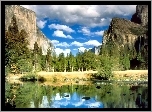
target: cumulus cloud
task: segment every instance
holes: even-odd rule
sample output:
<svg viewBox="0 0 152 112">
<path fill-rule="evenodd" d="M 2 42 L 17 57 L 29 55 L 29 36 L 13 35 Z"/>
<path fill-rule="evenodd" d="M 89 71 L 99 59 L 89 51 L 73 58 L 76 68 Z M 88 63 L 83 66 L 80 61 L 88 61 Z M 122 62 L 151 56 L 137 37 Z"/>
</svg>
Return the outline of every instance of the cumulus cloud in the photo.
<svg viewBox="0 0 152 112">
<path fill-rule="evenodd" d="M 57 46 L 65 47 L 69 47 L 70 45 L 65 42 L 60 42 L 62 43 L 57 44 Z"/>
<path fill-rule="evenodd" d="M 79 50 L 75 48 L 75 49 L 72 50 Z"/>
<path fill-rule="evenodd" d="M 84 47 L 80 47 L 77 49 L 81 52 L 83 52 L 87 49 Z"/>
<path fill-rule="evenodd" d="M 62 32 L 64 31 L 57 30 L 55 32 L 54 30 L 53 36 L 64 38 L 73 39 L 70 35 L 66 35 Z"/>
<path fill-rule="evenodd" d="M 51 40 L 51 43 L 55 45 L 59 44 L 59 41 L 57 40 Z"/>
<path fill-rule="evenodd" d="M 61 30 L 65 31 L 69 33 L 76 32 L 68 26 L 64 25 L 56 24 L 52 24 L 47 26 L 51 29 Z"/>
<path fill-rule="evenodd" d="M 94 34 L 101 36 L 103 35 L 104 31 L 96 31 L 98 32 L 94 32 Z"/>
<path fill-rule="evenodd" d="M 76 41 L 75 41 L 73 42 L 69 45 L 74 46 L 80 46 L 78 47 L 83 46 L 83 45 L 84 44 Z"/>
<path fill-rule="evenodd" d="M 79 47 L 86 46 L 98 46 L 102 44 L 100 43 L 96 40 L 90 40 L 88 41 L 83 43 L 76 41 L 73 42 L 69 45 L 71 46 L 75 46 Z"/>
<path fill-rule="evenodd" d="M 38 22 L 37 20 L 37 24 L 39 28 L 43 29 L 45 26 L 47 22 L 48 21 L 43 21 L 39 20 Z"/>
<path fill-rule="evenodd" d="M 79 30 L 77 31 L 83 33 L 83 35 L 85 35 L 90 36 L 91 34 L 90 30 L 88 29 L 90 28 L 84 27 L 83 26 L 81 30 Z"/>
<path fill-rule="evenodd" d="M 100 43 L 96 40 L 90 40 L 86 42 L 85 41 L 84 45 L 87 45 L 98 46 L 102 44 Z"/>
<path fill-rule="evenodd" d="M 104 32 L 103 30 L 95 32 L 91 32 L 90 30 L 91 29 L 87 27 L 83 27 L 79 30 L 78 31 L 78 32 L 84 34 L 82 35 L 92 36 L 99 35 L 97 36 L 102 36 Z"/>
<path fill-rule="evenodd" d="M 86 40 L 86 38 L 84 37 L 77 37 L 76 39 L 82 40 Z"/>
<path fill-rule="evenodd" d="M 78 47 L 89 46 L 98 46 L 102 44 L 100 43 L 96 40 L 91 40 L 84 42 L 80 43 L 82 42 L 74 41 L 70 43 L 64 42 L 60 42 L 57 40 L 51 40 L 51 43 L 56 47 L 67 47 L 74 46 Z M 77 49 L 72 49 L 75 50 Z"/>
<path fill-rule="evenodd" d="M 60 42 L 57 40 L 51 40 L 51 42 L 55 47 L 59 46 L 57 47 L 69 47 L 70 45 L 66 42 Z"/>
<path fill-rule="evenodd" d="M 109 25 L 110 19 L 117 16 L 118 17 L 125 17 L 130 16 L 134 14 L 136 9 L 136 5 L 21 5 L 36 12 L 37 18 L 41 19 L 40 20 L 47 17 L 48 18 L 52 20 L 55 19 L 57 19 L 61 21 L 65 24 L 76 24 L 74 23 L 80 24 L 84 26 L 92 27 L 101 26 L 105 26 Z"/>
<path fill-rule="evenodd" d="M 58 56 L 60 53 L 64 53 L 64 54 L 66 57 L 68 53 L 69 54 L 71 50 L 69 49 L 67 49 L 55 48 L 55 51 Z"/>
</svg>

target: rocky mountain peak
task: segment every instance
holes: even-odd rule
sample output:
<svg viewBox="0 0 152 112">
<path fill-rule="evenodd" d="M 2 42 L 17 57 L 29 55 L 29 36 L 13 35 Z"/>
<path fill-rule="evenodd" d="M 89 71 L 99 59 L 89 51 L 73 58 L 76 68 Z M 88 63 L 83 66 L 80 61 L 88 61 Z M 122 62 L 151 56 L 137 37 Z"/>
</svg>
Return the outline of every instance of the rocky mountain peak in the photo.
<svg viewBox="0 0 152 112">
<path fill-rule="evenodd" d="M 147 32 L 148 31 L 146 27 L 144 27 L 148 22 L 148 6 L 146 5 L 137 5 L 136 10 L 136 12 L 132 17 L 131 21 L 123 18 L 119 18 L 115 17 L 112 19 L 109 27 L 108 30 L 105 31 L 103 37 L 103 43 L 106 43 L 107 40 L 111 39 L 119 44 L 123 44 L 123 45 L 127 43 L 130 44 L 135 42 L 139 36 L 141 36 L 145 38 L 147 38 L 147 36 L 145 35 Z"/>
<path fill-rule="evenodd" d="M 131 21 L 142 25 L 142 26 L 146 26 L 148 23 L 148 5 L 137 5 L 136 8 L 136 13 L 132 16 Z"/>
</svg>

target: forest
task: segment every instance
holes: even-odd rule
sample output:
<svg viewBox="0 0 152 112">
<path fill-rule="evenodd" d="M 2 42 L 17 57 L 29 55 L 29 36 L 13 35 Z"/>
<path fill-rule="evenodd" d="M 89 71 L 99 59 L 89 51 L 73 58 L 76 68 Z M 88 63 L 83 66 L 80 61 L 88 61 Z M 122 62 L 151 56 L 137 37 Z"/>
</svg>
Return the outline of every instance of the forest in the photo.
<svg viewBox="0 0 152 112">
<path fill-rule="evenodd" d="M 75 57 L 72 53 L 65 55 L 62 53 L 58 55 L 51 49 L 53 47 L 48 48 L 47 53 L 47 55 L 42 55 L 42 48 L 39 48 L 37 42 L 35 42 L 33 50 L 28 49 L 28 35 L 24 29 L 18 29 L 18 28 L 15 16 L 14 17 L 13 15 L 11 24 L 8 29 L 5 33 L 5 71 L 6 75 L 10 73 L 15 73 L 13 74 L 19 73 L 44 71 L 51 72 L 64 72 L 83 71 L 87 71 L 89 70 L 98 71 L 98 76 L 107 77 L 107 78 L 111 76 L 112 75 L 112 71 L 119 71 L 132 69 L 131 67 L 131 60 L 136 59 L 141 63 L 134 68 L 133 69 L 148 69 L 148 53 L 142 46 L 138 52 L 137 51 L 134 46 L 130 45 L 127 44 L 123 46 L 118 46 L 120 45 L 116 43 L 109 39 L 107 43 L 102 45 L 99 56 L 94 54 L 94 53 L 89 50 L 85 50 L 84 52 L 78 52 Z"/>
</svg>

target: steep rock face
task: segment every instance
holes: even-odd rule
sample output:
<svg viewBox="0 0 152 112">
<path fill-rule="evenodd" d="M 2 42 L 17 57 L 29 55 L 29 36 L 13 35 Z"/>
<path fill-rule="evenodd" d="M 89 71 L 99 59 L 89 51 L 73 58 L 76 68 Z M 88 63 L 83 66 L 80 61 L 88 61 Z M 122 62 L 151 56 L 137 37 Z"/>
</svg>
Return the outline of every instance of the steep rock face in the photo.
<svg viewBox="0 0 152 112">
<path fill-rule="evenodd" d="M 40 48 L 41 46 L 42 48 L 42 52 L 45 56 L 48 47 L 50 47 L 50 40 L 46 38 L 46 37 L 40 30 L 37 26 L 36 23 L 36 16 L 35 12 L 18 5 L 5 5 L 5 30 L 7 30 L 9 25 L 10 25 L 11 21 L 11 17 L 12 19 L 13 15 L 15 15 L 17 22 L 19 30 L 24 29 L 25 29 L 28 34 L 29 48 L 29 49 L 33 49 L 34 47 L 34 43 L 37 42 Z"/>
<path fill-rule="evenodd" d="M 137 5 L 136 8 L 136 13 L 132 16 L 131 21 L 142 25 L 143 26 L 149 25 L 148 24 L 148 5 Z"/>
<path fill-rule="evenodd" d="M 108 29 L 109 30 L 104 31 L 103 37 L 103 41 L 102 43 L 103 45 L 109 43 L 107 42 L 111 41 L 118 45 L 118 49 L 122 46 L 124 47 L 126 45 L 131 49 L 135 48 L 137 54 L 142 53 L 142 56 L 145 58 L 147 58 L 148 51 L 148 16 L 148 6 L 144 6 L 140 5 L 142 6 L 137 6 L 136 10 L 137 10 L 135 14 L 133 16 L 131 20 L 132 21 L 121 18 L 113 18 Z M 130 63 L 131 67 L 133 65 L 132 69 L 133 68 L 136 66 L 138 66 L 137 63 L 142 63 L 140 62 L 139 62 L 137 58 L 138 57 L 137 55 L 135 56 L 137 57 L 129 61 L 132 63 Z M 145 60 L 149 61 L 147 59 Z M 145 65 L 148 66 L 148 65 L 149 64 Z M 143 49 L 144 47 L 144 51 Z M 131 61 L 133 60 L 133 62 Z"/>
<path fill-rule="evenodd" d="M 111 39 L 119 44 L 123 45 L 129 43 L 127 44 L 131 44 L 135 42 L 135 41 L 138 37 L 138 35 L 137 35 L 132 32 L 132 28 L 140 29 L 144 29 L 145 28 L 141 28 L 141 25 L 131 22 L 131 21 L 119 18 L 113 18 L 110 25 L 108 30 L 104 32 L 103 39 L 103 43 L 107 43 L 105 42 L 110 39 L 111 37 Z"/>
</svg>

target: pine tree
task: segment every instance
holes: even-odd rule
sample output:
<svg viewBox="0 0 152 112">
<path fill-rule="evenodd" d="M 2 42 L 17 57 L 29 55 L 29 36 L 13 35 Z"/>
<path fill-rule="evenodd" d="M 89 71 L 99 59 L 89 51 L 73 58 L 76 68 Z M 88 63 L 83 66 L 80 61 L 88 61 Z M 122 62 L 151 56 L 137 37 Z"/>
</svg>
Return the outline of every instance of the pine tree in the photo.
<svg viewBox="0 0 152 112">
<path fill-rule="evenodd" d="M 69 55 L 69 59 L 70 69 L 72 70 L 70 70 L 72 73 L 75 65 L 75 59 L 71 51 Z"/>
<path fill-rule="evenodd" d="M 33 63 L 34 65 L 34 71 L 37 71 L 38 69 L 38 60 L 39 48 L 37 42 L 35 42 L 33 51 L 34 55 Z"/>
<path fill-rule="evenodd" d="M 48 48 L 46 58 L 46 65 L 47 71 L 50 71 L 51 65 L 51 50 L 52 49 Z"/>
<path fill-rule="evenodd" d="M 19 31 L 17 24 L 17 22 L 15 16 L 14 17 L 13 15 L 11 24 L 8 28 L 8 31 L 5 32 L 5 63 L 7 67 L 11 67 L 12 65 L 15 66 L 16 70 L 16 71 L 20 72 L 21 71 L 25 71 L 27 66 L 30 66 L 30 52 L 27 46 L 28 46 L 29 43 L 28 42 L 27 38 L 28 36 L 25 30 L 23 30 Z M 29 63 L 25 64 L 25 61 Z M 24 63 L 24 67 L 23 65 Z"/>
<path fill-rule="evenodd" d="M 82 61 L 81 60 L 81 53 L 79 51 L 76 55 L 76 66 L 78 71 L 80 71 Z"/>
<path fill-rule="evenodd" d="M 60 53 L 58 59 L 58 63 L 59 61 L 58 65 L 59 71 L 62 72 L 65 70 L 65 63 L 66 65 L 65 60 L 64 53 Z"/>
</svg>

